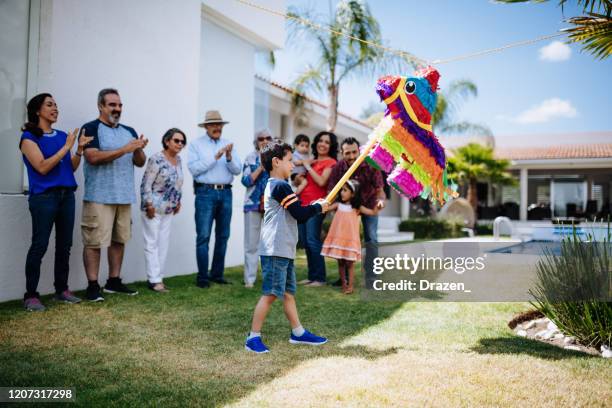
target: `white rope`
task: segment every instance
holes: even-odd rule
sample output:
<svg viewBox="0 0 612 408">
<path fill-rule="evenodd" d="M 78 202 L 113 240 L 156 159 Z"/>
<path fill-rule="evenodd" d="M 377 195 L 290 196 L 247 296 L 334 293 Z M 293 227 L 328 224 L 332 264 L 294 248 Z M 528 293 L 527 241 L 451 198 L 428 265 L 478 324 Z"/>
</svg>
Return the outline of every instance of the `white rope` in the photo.
<svg viewBox="0 0 612 408">
<path fill-rule="evenodd" d="M 527 40 L 512 43 L 502 46 L 461 55 L 445 59 L 437 59 L 432 61 L 428 61 L 418 57 L 413 54 L 403 50 L 387 47 L 381 44 L 365 40 L 359 38 L 333 29 L 329 27 L 323 26 L 304 18 L 288 15 L 285 13 L 268 8 L 246 0 L 235 0 L 236 2 L 289 20 L 293 20 L 301 24 L 309 26 L 317 30 L 326 31 L 334 35 L 342 36 L 383 50 L 386 52 L 392 53 L 413 61 L 417 62 L 418 65 L 439 65 L 448 63 L 482 56 L 498 52 L 517 47 L 528 45 L 549 39 L 567 35 L 566 33 L 558 33 L 542 36 Z"/>
</svg>

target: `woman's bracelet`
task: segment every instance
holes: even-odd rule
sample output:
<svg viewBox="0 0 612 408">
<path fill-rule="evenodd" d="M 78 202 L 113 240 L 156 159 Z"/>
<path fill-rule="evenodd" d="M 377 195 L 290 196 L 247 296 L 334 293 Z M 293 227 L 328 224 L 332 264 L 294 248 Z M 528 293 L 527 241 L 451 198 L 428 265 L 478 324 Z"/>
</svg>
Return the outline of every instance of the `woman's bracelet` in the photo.
<svg viewBox="0 0 612 408">
<path fill-rule="evenodd" d="M 82 157 L 83 153 L 79 153 L 77 149 L 77 151 L 75 153 L 76 156 L 81 157 Z"/>
</svg>

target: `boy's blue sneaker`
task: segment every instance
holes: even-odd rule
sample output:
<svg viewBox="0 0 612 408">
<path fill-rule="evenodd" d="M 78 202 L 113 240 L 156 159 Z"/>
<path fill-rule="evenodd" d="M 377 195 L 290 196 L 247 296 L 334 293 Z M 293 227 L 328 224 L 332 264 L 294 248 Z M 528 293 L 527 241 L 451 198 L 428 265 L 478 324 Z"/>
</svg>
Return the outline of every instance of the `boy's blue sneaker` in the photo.
<svg viewBox="0 0 612 408">
<path fill-rule="evenodd" d="M 292 332 L 289 341 L 292 344 L 305 344 L 312 345 L 316 346 L 324 344 L 328 341 L 327 338 L 318 336 L 306 330 L 305 330 L 302 336 L 295 336 Z"/>
<path fill-rule="evenodd" d="M 252 352 L 257 353 L 265 353 L 269 352 L 269 350 L 266 345 L 262 342 L 262 340 L 260 336 L 249 339 L 247 337 L 247 340 L 245 344 L 245 349 Z"/>
</svg>

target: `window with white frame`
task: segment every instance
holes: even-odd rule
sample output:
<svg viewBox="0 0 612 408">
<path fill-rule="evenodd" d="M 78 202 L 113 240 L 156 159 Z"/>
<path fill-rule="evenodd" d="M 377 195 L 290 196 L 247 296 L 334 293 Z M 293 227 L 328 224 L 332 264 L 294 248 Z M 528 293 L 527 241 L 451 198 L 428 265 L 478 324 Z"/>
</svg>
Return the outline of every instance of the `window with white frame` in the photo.
<svg viewBox="0 0 612 408">
<path fill-rule="evenodd" d="M 518 204 L 520 201 L 520 190 L 518 186 L 503 186 L 502 189 L 502 204 L 509 202 L 516 203 Z"/>
</svg>

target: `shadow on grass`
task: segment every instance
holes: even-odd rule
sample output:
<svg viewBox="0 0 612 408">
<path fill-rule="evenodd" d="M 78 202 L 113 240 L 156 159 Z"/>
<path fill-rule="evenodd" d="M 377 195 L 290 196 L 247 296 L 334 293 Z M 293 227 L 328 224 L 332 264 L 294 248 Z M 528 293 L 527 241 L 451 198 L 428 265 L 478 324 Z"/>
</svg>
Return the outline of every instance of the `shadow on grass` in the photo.
<svg viewBox="0 0 612 408">
<path fill-rule="evenodd" d="M 274 304 L 262 331 L 264 340 L 273 352 L 262 356 L 244 352 L 244 342 L 250 326 L 253 309 L 260 295 L 260 289 L 246 289 L 241 284 L 242 266 L 226 269 L 226 276 L 234 285 L 213 285 L 209 290 L 195 287 L 195 275 L 177 276 L 165 280 L 171 293 L 159 294 L 148 290 L 144 281 L 130 284 L 141 292 L 138 296 L 107 295 L 104 302 L 73 305 L 55 304 L 47 295 L 42 301 L 49 307 L 45 313 L 25 313 L 19 300 L 0 304 L 0 386 L 73 387 L 76 391 L 77 405 L 95 406 L 108 405 L 220 406 L 243 398 L 264 384 L 284 375 L 302 363 L 314 359 L 338 356 L 374 360 L 397 352 L 396 348 L 381 350 L 360 346 L 339 347 L 343 341 L 387 319 L 401 306 L 402 302 L 362 302 L 357 294 L 346 296 L 333 287 L 299 288 L 296 297 L 301 319 L 305 328 L 329 338 L 329 343 L 320 347 L 296 346 L 288 343 L 289 329 L 280 301 Z M 297 257 L 296 268 L 298 280 L 306 278 L 305 258 Z M 336 263 L 328 263 L 329 279 L 337 277 Z"/>
<path fill-rule="evenodd" d="M 592 358 L 596 356 L 573 350 L 569 350 L 535 340 L 514 336 L 516 337 L 511 337 L 485 338 L 479 340 L 478 345 L 469 349 L 480 354 L 525 354 L 547 360 L 554 360 L 582 358 Z"/>
</svg>

